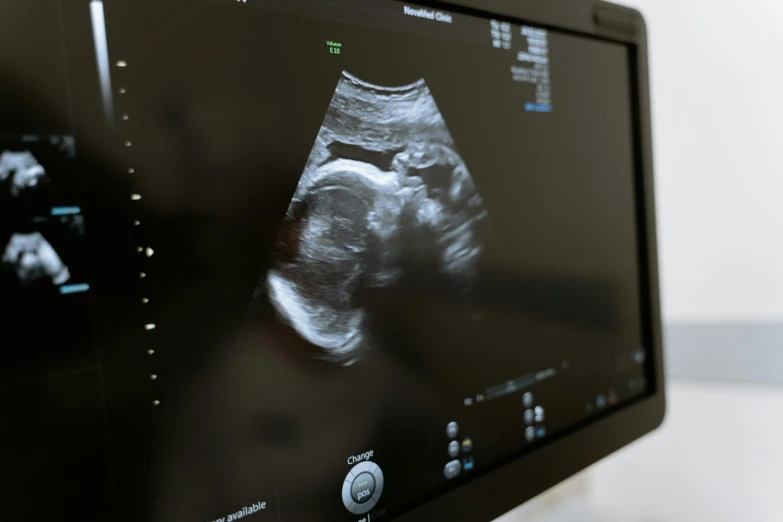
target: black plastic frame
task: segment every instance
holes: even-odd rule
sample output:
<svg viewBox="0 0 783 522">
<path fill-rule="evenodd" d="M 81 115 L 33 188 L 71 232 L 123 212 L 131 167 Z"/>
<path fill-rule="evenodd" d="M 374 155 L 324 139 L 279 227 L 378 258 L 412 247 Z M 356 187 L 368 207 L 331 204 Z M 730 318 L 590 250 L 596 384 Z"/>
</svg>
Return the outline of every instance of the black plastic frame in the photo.
<svg viewBox="0 0 783 522">
<path fill-rule="evenodd" d="M 663 423 L 666 409 L 662 331 L 661 326 L 653 169 L 647 28 L 642 14 L 637 10 L 599 0 L 570 0 L 563 2 L 544 0 L 459 0 L 439 1 L 415 0 L 417 4 L 518 23 L 524 23 L 558 31 L 622 43 L 629 47 L 632 93 L 638 215 L 639 257 L 644 335 L 650 342 L 649 394 L 557 437 L 544 446 L 488 471 L 455 489 L 440 495 L 396 519 L 402 522 L 480 522 L 491 521 L 657 428 Z"/>
</svg>

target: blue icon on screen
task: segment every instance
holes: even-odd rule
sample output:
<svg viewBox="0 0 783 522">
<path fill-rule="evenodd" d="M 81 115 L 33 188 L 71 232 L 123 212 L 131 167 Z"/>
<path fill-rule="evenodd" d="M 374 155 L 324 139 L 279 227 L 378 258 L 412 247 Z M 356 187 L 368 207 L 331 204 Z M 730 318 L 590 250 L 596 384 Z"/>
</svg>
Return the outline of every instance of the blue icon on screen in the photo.
<svg viewBox="0 0 783 522">
<path fill-rule="evenodd" d="M 81 208 L 77 206 L 72 207 L 53 207 L 51 210 L 51 216 L 59 216 L 76 215 L 81 213 Z"/>
<path fill-rule="evenodd" d="M 63 295 L 78 293 L 87 292 L 91 287 L 87 284 L 75 284 L 73 285 L 64 285 L 59 287 L 60 293 Z"/>
<path fill-rule="evenodd" d="M 463 470 L 468 471 L 472 470 L 474 467 L 474 461 L 472 456 L 468 457 L 463 458 Z"/>
<path fill-rule="evenodd" d="M 525 105 L 525 110 L 529 112 L 552 112 L 552 106 L 547 104 L 527 103 Z"/>
</svg>

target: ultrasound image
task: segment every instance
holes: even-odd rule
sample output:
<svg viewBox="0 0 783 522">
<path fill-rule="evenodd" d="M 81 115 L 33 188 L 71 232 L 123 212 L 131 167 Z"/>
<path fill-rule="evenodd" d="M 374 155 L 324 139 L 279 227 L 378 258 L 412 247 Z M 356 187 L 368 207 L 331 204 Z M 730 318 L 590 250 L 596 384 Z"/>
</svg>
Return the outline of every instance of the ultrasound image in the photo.
<svg viewBox="0 0 783 522">
<path fill-rule="evenodd" d="M 399 283 L 410 265 L 430 265 L 461 292 L 470 291 L 483 247 L 478 224 L 487 218 L 487 212 L 467 168 L 459 154 L 443 118 L 424 80 L 402 87 L 386 87 L 370 84 L 344 72 L 339 82 L 315 144 L 291 202 L 274 248 L 272 267 L 257 289 L 256 299 L 268 299 L 279 319 L 295 330 L 297 334 L 320 349 L 319 357 L 345 366 L 357 362 L 373 345 L 369 312 L 358 304 L 357 294 L 369 288 L 387 288 Z"/>
<path fill-rule="evenodd" d="M 27 234 L 13 234 L 2 256 L 2 263 L 4 268 L 11 269 L 15 274 L 18 280 L 24 287 L 40 281 L 45 280 L 56 286 L 66 283 L 71 277 L 68 267 L 63 263 L 60 257 L 49 242 L 38 232 Z"/>
<path fill-rule="evenodd" d="M 19 197 L 26 190 L 33 190 L 42 184 L 43 181 L 47 179 L 46 172 L 44 168 L 29 151 L 19 152 L 5 151 L 0 156 L 0 182 L 4 182 L 10 179 L 10 193 L 12 197 Z"/>
<path fill-rule="evenodd" d="M 52 135 L 46 136 L 26 135 L 22 136 L 0 136 L 0 211 L 6 214 L 21 215 L 34 215 L 43 213 L 47 207 L 62 205 L 71 205 L 78 197 L 78 179 L 75 172 L 75 141 L 73 136 Z"/>
</svg>

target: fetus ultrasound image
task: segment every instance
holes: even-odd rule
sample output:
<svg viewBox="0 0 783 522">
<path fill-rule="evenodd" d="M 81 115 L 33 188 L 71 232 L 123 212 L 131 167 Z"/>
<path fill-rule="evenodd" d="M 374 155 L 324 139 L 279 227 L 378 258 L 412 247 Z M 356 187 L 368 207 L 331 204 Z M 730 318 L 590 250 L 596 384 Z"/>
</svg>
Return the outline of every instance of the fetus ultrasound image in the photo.
<svg viewBox="0 0 783 522">
<path fill-rule="evenodd" d="M 44 279 L 54 285 L 62 285 L 70 279 L 70 272 L 49 242 L 38 232 L 28 234 L 14 234 L 9 241 L 2 258 L 3 265 L 14 270 L 18 280 L 23 285 L 30 285 Z"/>
<path fill-rule="evenodd" d="M 32 219 L 29 223 L 12 223 L 5 225 L 1 238 L 4 247 L 0 255 L 0 266 L 2 267 L 3 287 L 6 291 L 26 292 L 51 289 L 69 283 L 82 283 L 78 279 L 84 271 L 81 267 L 84 261 L 83 240 L 84 228 L 82 215 L 41 217 Z"/>
<path fill-rule="evenodd" d="M 356 362 L 373 346 L 369 312 L 358 303 L 357 295 L 366 289 L 390 287 L 400 282 L 408 265 L 427 266 L 444 276 L 457 290 L 468 293 L 473 283 L 484 244 L 478 225 L 489 216 L 424 79 L 401 88 L 372 85 L 344 71 L 339 82 L 315 144 L 291 202 L 273 252 L 272 268 L 258 286 L 255 300 L 268 299 L 278 318 L 318 350 L 318 357 L 346 366 Z"/>
<path fill-rule="evenodd" d="M 75 145 L 73 136 L 26 136 L 10 138 L 0 138 L 0 213 L 40 213 L 48 206 L 72 204 L 77 193 L 76 180 L 74 169 Z"/>
<path fill-rule="evenodd" d="M 11 197 L 19 197 L 25 190 L 34 190 L 38 187 L 49 181 L 45 170 L 36 159 L 29 151 L 20 152 L 4 151 L 0 157 L 0 180 L 4 181 L 9 180 L 10 190 Z"/>
</svg>

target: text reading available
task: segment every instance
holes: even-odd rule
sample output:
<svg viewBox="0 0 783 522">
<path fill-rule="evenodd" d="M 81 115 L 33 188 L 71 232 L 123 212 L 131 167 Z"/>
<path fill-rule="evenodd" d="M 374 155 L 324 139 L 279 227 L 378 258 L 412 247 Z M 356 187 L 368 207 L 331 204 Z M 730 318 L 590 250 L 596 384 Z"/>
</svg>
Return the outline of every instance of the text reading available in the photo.
<svg viewBox="0 0 783 522">
<path fill-rule="evenodd" d="M 240 510 L 234 513 L 230 513 L 225 517 L 217 519 L 212 522 L 233 522 L 240 519 L 251 515 L 264 510 L 267 508 L 267 503 L 259 501 L 259 502 L 254 503 L 250 506 L 245 506 Z"/>
</svg>

